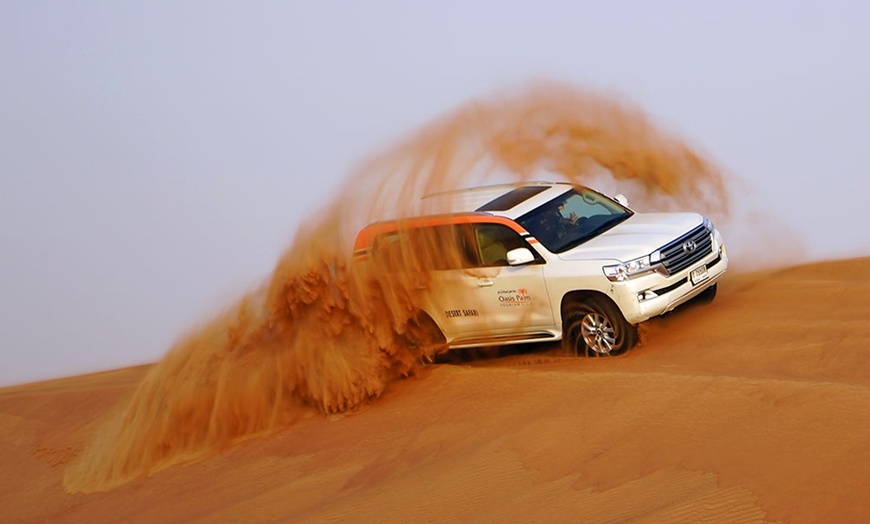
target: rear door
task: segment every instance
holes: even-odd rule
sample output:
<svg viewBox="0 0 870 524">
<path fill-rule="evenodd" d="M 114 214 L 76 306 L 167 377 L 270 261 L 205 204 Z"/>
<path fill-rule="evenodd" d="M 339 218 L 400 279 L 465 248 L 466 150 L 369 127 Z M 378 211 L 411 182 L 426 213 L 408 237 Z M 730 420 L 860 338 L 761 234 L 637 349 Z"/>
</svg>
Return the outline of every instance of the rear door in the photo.
<svg viewBox="0 0 870 524">
<path fill-rule="evenodd" d="M 468 224 L 453 225 L 449 224 L 415 227 L 383 235 L 376 241 L 374 250 L 377 260 L 395 270 L 384 286 L 394 289 L 385 290 L 387 295 L 393 297 L 407 295 L 411 297 L 411 307 L 422 309 L 438 324 L 449 343 L 457 339 L 467 339 L 485 336 L 487 328 L 485 317 L 481 312 L 478 275 L 474 272 L 477 261 L 472 227 Z"/>
<path fill-rule="evenodd" d="M 486 318 L 481 311 L 480 293 L 478 289 L 479 279 L 473 270 L 477 264 L 473 229 L 469 223 L 434 226 L 421 230 L 425 237 L 415 242 L 415 249 L 426 254 L 427 260 L 431 261 L 434 267 L 430 274 L 430 280 L 423 294 L 425 301 L 425 309 L 441 328 L 448 340 L 477 338 L 485 335 L 487 330 Z"/>
</svg>

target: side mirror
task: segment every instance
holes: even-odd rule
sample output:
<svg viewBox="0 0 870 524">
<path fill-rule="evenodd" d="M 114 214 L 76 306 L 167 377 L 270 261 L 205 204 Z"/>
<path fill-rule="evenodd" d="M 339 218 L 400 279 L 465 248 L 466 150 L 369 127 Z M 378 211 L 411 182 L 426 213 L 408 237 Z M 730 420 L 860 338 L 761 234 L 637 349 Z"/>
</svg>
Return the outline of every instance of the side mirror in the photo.
<svg viewBox="0 0 870 524">
<path fill-rule="evenodd" d="M 629 204 L 626 196 L 620 193 L 614 196 L 613 199 L 618 203 L 627 208 Z"/>
<path fill-rule="evenodd" d="M 524 265 L 532 262 L 536 259 L 529 249 L 524 247 L 511 250 L 507 252 L 507 261 L 510 266 L 515 266 Z"/>
</svg>

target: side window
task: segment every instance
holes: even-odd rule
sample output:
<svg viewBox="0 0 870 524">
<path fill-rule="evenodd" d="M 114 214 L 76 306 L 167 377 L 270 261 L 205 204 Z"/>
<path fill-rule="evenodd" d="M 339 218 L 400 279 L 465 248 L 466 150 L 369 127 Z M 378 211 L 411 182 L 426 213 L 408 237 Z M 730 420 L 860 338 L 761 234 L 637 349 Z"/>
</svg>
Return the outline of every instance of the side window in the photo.
<svg viewBox="0 0 870 524">
<path fill-rule="evenodd" d="M 373 259 L 379 263 L 384 265 L 392 270 L 398 270 L 405 266 L 404 261 L 404 254 L 407 250 L 407 237 L 396 232 L 379 234 L 374 240 L 372 250 Z"/>
<path fill-rule="evenodd" d="M 477 224 L 474 225 L 478 247 L 479 257 L 482 266 L 507 266 L 507 252 L 522 247 L 528 248 L 535 254 L 528 244 L 517 232 L 502 224 Z"/>
<path fill-rule="evenodd" d="M 447 270 L 474 267 L 478 265 L 478 257 L 472 228 L 468 225 L 441 225 L 443 226 L 420 227 L 382 234 L 375 239 L 373 253 L 375 258 L 395 270 L 411 268 L 437 270 Z"/>
<path fill-rule="evenodd" d="M 476 245 L 471 226 L 466 224 L 444 225 L 418 229 L 422 242 L 417 243 L 417 249 L 431 259 L 433 263 L 433 269 L 442 270 L 458 269 L 474 267 L 479 264 L 475 247 Z"/>
</svg>

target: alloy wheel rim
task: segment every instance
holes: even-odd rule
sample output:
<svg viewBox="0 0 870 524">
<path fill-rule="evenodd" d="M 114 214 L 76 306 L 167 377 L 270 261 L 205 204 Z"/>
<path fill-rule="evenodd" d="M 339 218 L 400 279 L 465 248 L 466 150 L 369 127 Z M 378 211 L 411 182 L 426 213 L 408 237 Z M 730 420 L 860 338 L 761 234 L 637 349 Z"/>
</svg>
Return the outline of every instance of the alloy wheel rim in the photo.
<svg viewBox="0 0 870 524">
<path fill-rule="evenodd" d="M 587 347 L 594 352 L 598 354 L 605 355 L 609 354 L 613 351 L 616 341 L 616 336 L 614 327 L 605 316 L 599 313 L 588 313 L 583 318 L 581 324 L 581 335 Z"/>
</svg>

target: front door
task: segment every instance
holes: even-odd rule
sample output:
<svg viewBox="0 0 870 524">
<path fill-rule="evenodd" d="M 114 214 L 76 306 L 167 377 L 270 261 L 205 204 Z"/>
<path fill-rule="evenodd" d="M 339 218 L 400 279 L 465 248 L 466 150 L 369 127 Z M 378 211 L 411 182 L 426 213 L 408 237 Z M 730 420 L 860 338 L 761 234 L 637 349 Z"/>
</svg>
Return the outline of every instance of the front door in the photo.
<svg viewBox="0 0 870 524">
<path fill-rule="evenodd" d="M 485 315 L 487 329 L 490 334 L 496 336 L 518 335 L 552 330 L 555 323 L 543 274 L 544 262 L 541 258 L 533 263 L 520 266 L 507 266 L 507 252 L 518 247 L 525 247 L 535 252 L 520 235 L 505 225 L 499 224 L 475 224 L 475 230 L 479 251 L 480 266 L 477 271 L 477 286 L 479 291 L 481 312 Z"/>
</svg>

